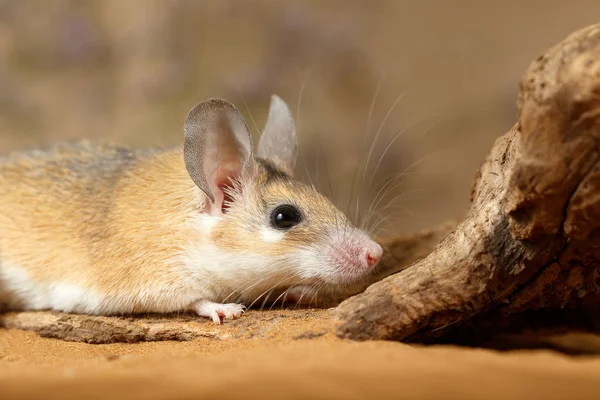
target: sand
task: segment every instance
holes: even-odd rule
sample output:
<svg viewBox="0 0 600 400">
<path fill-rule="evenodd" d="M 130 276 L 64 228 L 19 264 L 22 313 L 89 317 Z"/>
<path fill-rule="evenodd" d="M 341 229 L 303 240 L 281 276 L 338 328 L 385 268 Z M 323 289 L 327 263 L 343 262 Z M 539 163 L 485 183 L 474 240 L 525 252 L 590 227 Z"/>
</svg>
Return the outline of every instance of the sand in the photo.
<svg viewBox="0 0 600 400">
<path fill-rule="evenodd" d="M 306 319 L 306 310 L 280 310 L 244 315 L 259 331 L 261 325 L 268 334 L 230 335 L 228 339 L 200 338 L 185 342 L 172 341 L 92 345 L 38 337 L 35 333 L 11 329 L 0 329 L 0 398 L 4 400 L 33 398 L 56 399 L 159 399 L 176 398 L 313 399 L 401 398 L 406 399 L 452 398 L 463 399 L 595 399 L 600 397 L 600 357 L 574 357 L 546 350 L 501 352 L 492 350 L 439 346 L 424 347 L 392 342 L 354 342 L 336 338 L 331 332 L 321 335 L 301 335 L 297 334 L 311 327 L 317 330 L 328 323 L 325 312 L 315 311 Z M 232 326 L 226 324 L 216 329 L 232 332 Z"/>
</svg>

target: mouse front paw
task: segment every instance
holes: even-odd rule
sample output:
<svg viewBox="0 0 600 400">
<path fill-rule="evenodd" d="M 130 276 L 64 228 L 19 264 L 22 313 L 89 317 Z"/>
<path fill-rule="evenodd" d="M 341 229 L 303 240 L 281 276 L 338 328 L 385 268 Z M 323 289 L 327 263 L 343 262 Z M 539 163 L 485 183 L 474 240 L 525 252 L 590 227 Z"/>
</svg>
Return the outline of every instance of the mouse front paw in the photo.
<svg viewBox="0 0 600 400">
<path fill-rule="evenodd" d="M 217 303 L 206 300 L 202 300 L 194 304 L 194 308 L 199 316 L 211 318 L 212 321 L 216 324 L 221 324 L 221 318 L 228 319 L 238 319 L 246 309 L 245 305 L 233 303 L 225 304 Z"/>
</svg>

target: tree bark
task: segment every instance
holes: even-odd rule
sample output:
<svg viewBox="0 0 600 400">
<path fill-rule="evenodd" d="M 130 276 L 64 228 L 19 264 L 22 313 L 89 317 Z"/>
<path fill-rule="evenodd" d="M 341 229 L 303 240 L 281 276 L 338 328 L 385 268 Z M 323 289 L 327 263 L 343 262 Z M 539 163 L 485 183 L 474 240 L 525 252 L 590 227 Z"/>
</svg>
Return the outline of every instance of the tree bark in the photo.
<svg viewBox="0 0 600 400">
<path fill-rule="evenodd" d="M 594 25 L 574 33 L 539 57 L 531 64 L 520 84 L 518 123 L 506 134 L 498 139 L 479 171 L 472 193 L 472 205 L 465 219 L 427 257 L 398 273 L 370 286 L 366 291 L 343 302 L 336 311 L 336 328 L 338 336 L 356 339 L 426 340 L 478 327 L 508 327 L 520 319 L 522 324 L 541 315 L 581 314 L 587 310 L 600 309 L 600 249 L 598 245 L 600 218 L 600 170 L 598 145 L 600 137 L 600 25 Z"/>
</svg>

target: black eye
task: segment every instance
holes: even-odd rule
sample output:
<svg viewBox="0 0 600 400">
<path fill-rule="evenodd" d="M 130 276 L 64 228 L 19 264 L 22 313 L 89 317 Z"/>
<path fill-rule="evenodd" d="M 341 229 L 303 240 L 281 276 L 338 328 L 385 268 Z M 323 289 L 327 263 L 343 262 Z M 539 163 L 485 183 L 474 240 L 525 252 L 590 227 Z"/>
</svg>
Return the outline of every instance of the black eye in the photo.
<svg viewBox="0 0 600 400">
<path fill-rule="evenodd" d="M 295 207 L 291 205 L 280 205 L 273 210 L 271 214 L 270 221 L 272 227 L 279 229 L 288 229 L 296 225 L 301 222 L 302 216 L 299 210 Z"/>
</svg>

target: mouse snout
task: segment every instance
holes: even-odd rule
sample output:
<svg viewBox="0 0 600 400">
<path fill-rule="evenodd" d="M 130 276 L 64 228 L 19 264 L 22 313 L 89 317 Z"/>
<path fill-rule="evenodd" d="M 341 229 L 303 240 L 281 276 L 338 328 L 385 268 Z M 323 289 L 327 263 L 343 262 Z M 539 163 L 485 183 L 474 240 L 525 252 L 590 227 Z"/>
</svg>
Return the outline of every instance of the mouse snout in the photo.
<svg viewBox="0 0 600 400">
<path fill-rule="evenodd" d="M 347 236 L 341 236 L 334 240 L 330 249 L 329 258 L 338 270 L 346 274 L 355 274 L 359 276 L 372 270 L 380 261 L 383 254 L 383 250 L 381 246 L 357 230 L 353 232 L 348 232 Z"/>
<path fill-rule="evenodd" d="M 375 243 L 373 243 L 373 245 L 366 249 L 364 255 L 365 253 L 365 256 L 366 262 L 369 267 L 373 267 L 378 264 L 382 256 L 383 252 L 382 247 Z"/>
</svg>

